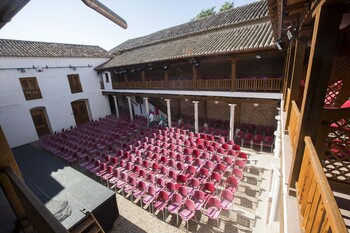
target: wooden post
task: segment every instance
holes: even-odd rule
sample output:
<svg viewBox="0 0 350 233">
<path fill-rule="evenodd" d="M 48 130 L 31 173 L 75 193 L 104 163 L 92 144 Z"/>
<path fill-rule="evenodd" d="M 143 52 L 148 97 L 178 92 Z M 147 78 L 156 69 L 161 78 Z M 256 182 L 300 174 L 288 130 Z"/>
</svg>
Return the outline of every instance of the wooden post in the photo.
<svg viewBox="0 0 350 233">
<path fill-rule="evenodd" d="M 292 104 L 291 104 L 294 99 L 295 102 L 298 98 L 299 91 L 304 61 L 305 52 L 306 48 L 306 43 L 303 39 L 298 39 L 296 42 L 294 60 L 293 64 L 291 81 L 290 90 L 291 90 L 289 100 L 287 104 L 286 109 L 287 114 L 286 119 L 285 130 L 288 130 L 289 123 L 290 117 L 290 112 Z"/>
<path fill-rule="evenodd" d="M 0 169 L 3 170 L 8 167 L 12 169 L 21 181 L 23 182 L 23 178 L 22 175 L 14 158 L 11 150 L 1 126 L 0 127 Z M 22 219 L 26 217 L 25 211 L 24 210 L 20 202 L 10 181 L 7 176 L 3 173 L 0 173 L 0 182 L 9 201 L 17 217 L 17 218 Z"/>
<path fill-rule="evenodd" d="M 181 105 L 181 99 L 178 99 L 178 118 L 182 119 L 180 118 L 182 118 Z"/>
<path fill-rule="evenodd" d="M 285 100 L 287 98 L 285 98 L 287 94 L 287 90 L 290 86 L 292 74 L 293 64 L 295 52 L 295 46 L 294 42 L 292 42 L 289 49 L 288 58 L 288 63 L 287 70 L 285 72 L 285 82 L 283 95 Z M 284 104 L 284 109 L 285 111 L 286 107 Z M 287 102 L 283 103 L 286 104 L 286 103 Z"/>
<path fill-rule="evenodd" d="M 141 73 L 142 77 L 143 87 L 146 88 L 147 88 L 146 85 L 146 79 L 145 72 L 143 69 Z"/>
<path fill-rule="evenodd" d="M 193 79 L 193 90 L 197 90 L 197 73 L 196 66 L 194 65 L 192 65 Z"/>
<path fill-rule="evenodd" d="M 124 75 L 125 83 L 125 87 L 128 88 L 129 88 L 128 83 L 128 77 L 126 73 Z"/>
<path fill-rule="evenodd" d="M 336 49 L 339 27 L 342 18 L 343 8 L 343 4 L 338 5 L 321 6 L 316 13 L 310 54 L 304 93 L 301 110 L 301 125 L 299 134 L 297 136 L 297 142 L 296 151 L 294 151 L 292 173 L 290 182 L 290 186 L 294 187 L 299 175 L 305 146 L 304 137 L 306 136 L 310 136 L 314 143 L 316 142 L 319 128 L 321 124 L 324 101 L 330 77 L 332 65 L 332 60 L 336 53 Z"/>
<path fill-rule="evenodd" d="M 236 85 L 236 60 L 234 59 L 232 59 L 231 72 L 232 72 L 231 75 L 231 92 L 235 91 Z"/>
<path fill-rule="evenodd" d="M 169 79 L 168 70 L 166 70 L 165 69 L 164 74 L 165 88 L 168 89 L 169 89 Z"/>
</svg>

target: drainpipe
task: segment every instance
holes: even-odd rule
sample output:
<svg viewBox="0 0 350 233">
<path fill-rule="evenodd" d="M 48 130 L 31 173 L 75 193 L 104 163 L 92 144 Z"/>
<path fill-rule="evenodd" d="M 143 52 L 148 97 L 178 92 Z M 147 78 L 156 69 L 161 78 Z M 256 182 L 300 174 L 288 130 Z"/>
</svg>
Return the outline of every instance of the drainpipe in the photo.
<svg viewBox="0 0 350 233">
<path fill-rule="evenodd" d="M 127 24 L 125 20 L 111 10 L 107 7 L 97 0 L 82 0 L 86 5 L 99 13 L 112 21 L 121 27 L 125 29 L 127 28 Z"/>
</svg>

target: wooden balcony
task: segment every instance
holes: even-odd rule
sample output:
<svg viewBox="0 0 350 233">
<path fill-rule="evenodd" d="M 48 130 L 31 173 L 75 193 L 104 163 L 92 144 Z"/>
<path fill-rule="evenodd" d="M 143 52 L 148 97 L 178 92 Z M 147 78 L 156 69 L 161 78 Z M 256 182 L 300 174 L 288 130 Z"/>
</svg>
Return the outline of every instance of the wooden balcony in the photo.
<svg viewBox="0 0 350 233">
<path fill-rule="evenodd" d="M 180 90 L 199 90 L 222 91 L 231 91 L 232 84 L 232 80 L 228 79 L 211 79 L 209 80 L 199 80 L 195 81 L 191 80 L 172 80 L 166 81 L 162 80 L 158 81 L 143 81 L 113 82 L 113 89 L 157 89 Z M 279 78 L 272 78 L 268 79 L 235 79 L 235 86 L 236 88 L 232 91 L 258 91 L 279 92 L 282 90 L 283 80 Z"/>
<path fill-rule="evenodd" d="M 313 144 L 309 137 L 305 137 L 305 147 L 303 159 L 298 181 L 296 185 L 300 219 L 301 231 L 306 233 L 313 232 L 331 232 L 344 233 L 348 232 L 332 192 Z"/>
<path fill-rule="evenodd" d="M 292 105 L 291 112 L 290 120 L 288 128 L 289 132 L 292 149 L 294 151 L 295 151 L 298 143 L 298 137 L 300 129 L 300 125 L 301 115 L 299 110 L 297 106 L 295 101 L 292 101 Z"/>
</svg>

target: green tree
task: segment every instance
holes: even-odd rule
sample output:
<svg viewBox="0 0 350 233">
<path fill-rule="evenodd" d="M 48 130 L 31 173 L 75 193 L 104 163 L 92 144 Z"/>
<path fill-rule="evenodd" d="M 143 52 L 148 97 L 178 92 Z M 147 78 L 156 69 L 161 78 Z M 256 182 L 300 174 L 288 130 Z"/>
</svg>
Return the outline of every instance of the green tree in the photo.
<svg viewBox="0 0 350 233">
<path fill-rule="evenodd" d="M 229 2 L 225 2 L 221 7 L 219 11 L 220 12 L 221 12 L 234 8 L 234 1 L 227 1 Z"/>
<path fill-rule="evenodd" d="M 191 21 L 200 19 L 201 18 L 202 18 L 212 15 L 216 14 L 215 7 L 211 7 L 213 8 L 203 9 L 198 15 L 191 19 Z"/>
</svg>

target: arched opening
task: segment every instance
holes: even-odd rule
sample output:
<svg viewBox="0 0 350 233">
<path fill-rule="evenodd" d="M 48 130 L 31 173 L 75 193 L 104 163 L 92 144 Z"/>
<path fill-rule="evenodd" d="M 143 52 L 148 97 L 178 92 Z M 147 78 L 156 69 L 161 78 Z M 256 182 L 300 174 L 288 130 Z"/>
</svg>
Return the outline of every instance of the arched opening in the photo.
<svg viewBox="0 0 350 233">
<path fill-rule="evenodd" d="M 51 129 L 49 123 L 48 117 L 47 116 L 45 107 L 35 107 L 37 108 L 32 108 L 30 111 L 34 125 L 36 129 L 37 133 L 39 137 L 47 134 L 51 134 Z"/>
<path fill-rule="evenodd" d="M 71 102 L 74 118 L 75 118 L 76 125 L 82 124 L 89 121 L 90 119 L 89 113 L 87 105 L 87 100 L 79 100 Z"/>
</svg>

